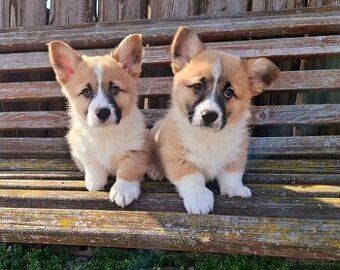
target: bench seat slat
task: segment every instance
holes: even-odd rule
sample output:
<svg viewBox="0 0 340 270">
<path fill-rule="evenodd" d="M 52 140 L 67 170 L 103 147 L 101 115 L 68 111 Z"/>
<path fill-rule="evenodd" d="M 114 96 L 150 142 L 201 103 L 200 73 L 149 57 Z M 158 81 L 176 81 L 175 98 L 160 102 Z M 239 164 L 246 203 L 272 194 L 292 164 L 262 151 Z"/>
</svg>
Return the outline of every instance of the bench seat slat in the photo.
<svg viewBox="0 0 340 270">
<path fill-rule="evenodd" d="M 255 197 L 243 199 L 244 198 L 229 198 L 226 196 L 217 195 L 215 198 L 214 214 L 225 215 L 269 216 L 274 217 L 289 217 L 331 219 L 340 219 L 340 198 L 286 197 Z M 67 190 L 26 190 L 2 189 L 0 192 L 0 205 L 3 207 L 21 207 L 44 208 L 75 209 L 110 210 L 120 210 L 122 209 L 109 201 L 108 192 L 69 191 Z M 138 199 L 123 209 L 134 211 L 167 212 L 185 212 L 182 200 L 177 194 L 171 193 L 142 193 Z"/>
<path fill-rule="evenodd" d="M 331 197 L 340 198 L 340 186 L 330 185 L 289 185 L 267 184 L 249 184 L 248 186 L 250 187 L 254 196 L 264 196 L 268 197 L 272 196 L 277 197 L 285 196 L 294 197 Z M 63 190 L 86 191 L 84 180 L 31 180 L 9 179 L 5 179 L 0 181 L 0 189 L 13 189 L 36 190 Z M 142 192 L 149 193 L 172 193 L 176 192 L 174 187 L 169 181 L 144 181 L 142 184 Z M 106 190 L 107 192 L 113 183 L 111 181 Z M 217 192 L 214 186 L 213 190 Z"/>
<path fill-rule="evenodd" d="M 76 26 L 48 26 L 13 29 L 2 29 L 0 32 L 0 52 L 26 51 L 37 50 L 45 50 L 48 42 L 56 39 L 68 41 L 74 46 L 78 48 L 111 47 L 117 45 L 119 41 L 129 34 L 138 33 L 143 33 L 144 43 L 153 45 L 170 43 L 173 36 L 180 25 L 186 25 L 190 24 L 194 31 L 198 33 L 204 41 L 219 41 L 235 39 L 241 39 L 269 37 L 295 36 L 338 33 L 340 17 L 339 12 L 339 7 L 333 6 L 334 7 L 311 9 L 300 9 L 288 12 L 271 12 L 270 15 L 256 15 L 259 13 L 248 13 L 244 16 L 233 18 L 207 18 L 203 17 L 172 20 L 165 20 L 159 21 L 147 20 L 128 22 L 87 24 Z"/>
<path fill-rule="evenodd" d="M 258 106 L 252 108 L 252 115 L 251 124 L 258 126 L 271 125 L 317 125 L 340 124 L 340 104 L 323 104 L 321 105 L 288 105 L 266 106 Z M 66 112 L 62 111 L 32 111 L 28 112 L 0 112 L 0 130 L 17 130 L 32 129 L 37 130 L 46 129 L 63 129 L 67 127 L 68 124 Z M 150 109 L 146 110 L 142 110 L 147 126 L 151 126 L 165 115 L 167 109 Z"/>
<path fill-rule="evenodd" d="M 303 58 L 308 57 L 340 55 L 340 48 L 338 45 L 340 42 L 340 36 L 317 36 L 315 37 L 308 37 L 288 38 L 242 41 L 215 43 L 207 43 L 206 46 L 211 49 L 220 49 L 226 52 L 238 55 L 245 58 L 258 57 L 281 58 Z M 24 53 L 15 53 L 1 54 L 0 73 L 18 72 L 47 71 L 52 71 L 51 66 L 49 62 L 47 52 L 28 52 Z M 169 46 L 159 46 L 157 47 L 147 47 L 145 51 L 145 55 L 143 59 L 143 64 L 149 64 L 164 65 L 170 62 Z M 92 49 L 92 50 L 79 51 L 89 56 L 106 54 L 111 51 L 107 49 Z"/>
<path fill-rule="evenodd" d="M 164 213 L 99 211 L 43 209 L 28 209 L 0 208 L 0 241 L 5 242 L 16 242 L 56 244 L 88 245 L 175 250 L 227 253 L 238 253 L 302 258 L 339 259 L 339 222 L 328 220 L 321 221 L 313 219 L 305 220 L 290 218 L 246 217 L 238 216 L 219 216 L 213 215 L 201 216 L 178 213 Z"/>
<path fill-rule="evenodd" d="M 340 174 L 340 159 L 265 159 L 267 160 L 259 159 L 250 159 L 247 164 L 247 172 L 250 173 L 293 173 L 316 174 Z M 11 170 L 16 172 L 25 171 L 44 171 L 67 172 L 71 171 L 78 172 L 78 170 L 72 161 L 68 159 L 0 159 L 0 171 L 7 171 Z"/>
<path fill-rule="evenodd" d="M 320 70 L 298 71 L 284 71 L 280 73 L 280 77 L 271 86 L 267 87 L 266 91 L 295 92 L 320 91 L 334 91 L 340 89 L 340 70 L 337 69 L 333 70 Z M 58 82 L 14 82 L 12 83 L 0 83 L 0 101 L 14 101 L 47 100 L 64 99 Z M 161 95 L 169 95 L 171 92 L 173 77 L 158 77 L 156 78 L 142 78 L 138 81 L 140 96 L 145 97 Z"/>
</svg>

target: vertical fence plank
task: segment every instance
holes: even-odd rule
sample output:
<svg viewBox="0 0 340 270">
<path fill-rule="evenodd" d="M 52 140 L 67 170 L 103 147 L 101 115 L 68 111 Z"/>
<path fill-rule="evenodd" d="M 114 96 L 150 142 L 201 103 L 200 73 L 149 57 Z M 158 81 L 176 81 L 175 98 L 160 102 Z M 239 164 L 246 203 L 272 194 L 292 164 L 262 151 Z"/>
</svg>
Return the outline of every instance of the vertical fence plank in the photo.
<svg viewBox="0 0 340 270">
<path fill-rule="evenodd" d="M 96 0 L 69 0 L 65 1 L 57 0 L 51 0 L 51 8 L 49 16 L 49 25 L 68 25 L 85 23 L 90 22 L 96 22 Z"/>
<path fill-rule="evenodd" d="M 180 18 L 184 18 L 190 16 L 197 15 L 198 13 L 199 5 L 199 1 L 189 0 L 150 0 L 150 11 L 149 18 L 153 19 L 157 19 Z"/>
<path fill-rule="evenodd" d="M 268 10 L 277 11 L 287 9 L 299 8 L 304 7 L 305 3 L 304 2 L 306 1 L 302 0 L 257 0 L 253 0 L 252 5 L 252 11 L 259 11 Z"/>
<path fill-rule="evenodd" d="M 247 11 L 248 9 L 249 4 L 249 0 L 201 0 L 200 3 L 200 14 L 210 15 L 217 16 L 227 16 L 236 15 Z"/>
<path fill-rule="evenodd" d="M 143 19 L 147 18 L 147 0 L 98 0 L 98 22 L 114 22 L 119 21 L 134 20 Z"/>
</svg>

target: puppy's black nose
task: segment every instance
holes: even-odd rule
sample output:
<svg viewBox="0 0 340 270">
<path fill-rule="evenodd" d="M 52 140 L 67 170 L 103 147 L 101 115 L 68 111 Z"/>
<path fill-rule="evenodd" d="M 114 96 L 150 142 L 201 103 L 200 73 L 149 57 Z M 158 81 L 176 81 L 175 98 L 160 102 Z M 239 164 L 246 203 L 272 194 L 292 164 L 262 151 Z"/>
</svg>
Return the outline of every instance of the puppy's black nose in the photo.
<svg viewBox="0 0 340 270">
<path fill-rule="evenodd" d="M 110 109 L 106 108 L 99 108 L 101 109 L 97 110 L 96 114 L 99 120 L 100 119 L 102 121 L 103 121 L 107 120 L 110 115 L 111 114 Z"/>
<path fill-rule="evenodd" d="M 216 112 L 212 111 L 204 111 L 201 116 L 203 120 L 206 125 L 211 124 L 218 118 L 218 114 Z"/>
</svg>

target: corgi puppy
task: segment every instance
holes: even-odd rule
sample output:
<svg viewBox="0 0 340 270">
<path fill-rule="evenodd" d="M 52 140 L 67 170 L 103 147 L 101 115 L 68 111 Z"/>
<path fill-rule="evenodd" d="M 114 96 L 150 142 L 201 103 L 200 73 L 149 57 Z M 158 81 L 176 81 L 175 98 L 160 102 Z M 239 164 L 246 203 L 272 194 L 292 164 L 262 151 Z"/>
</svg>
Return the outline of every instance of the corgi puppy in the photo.
<svg viewBox="0 0 340 270">
<path fill-rule="evenodd" d="M 136 105 L 137 99 L 137 80 L 141 72 L 141 63 L 144 51 L 141 36 L 135 34 L 127 36 L 111 54 L 91 57 L 79 54 L 68 45 L 60 41 L 55 41 L 48 43 L 49 57 L 57 79 L 62 87 L 62 91 L 68 100 L 69 108 L 68 112 L 71 124 L 67 136 L 67 140 L 70 147 L 72 157 L 80 170 L 85 172 L 85 187 L 90 191 L 102 190 L 107 182 L 108 175 L 116 175 L 116 180 L 111 189 L 109 197 L 111 201 L 122 207 L 126 206 L 140 195 L 140 183 L 147 169 L 149 161 L 149 147 L 146 138 L 146 129 L 143 117 Z"/>
<path fill-rule="evenodd" d="M 164 120 L 156 124 L 151 133 L 154 138 L 152 164 L 148 171 L 149 177 L 154 178 L 160 178 L 164 175 L 175 185 L 184 202 L 185 207 L 188 213 L 199 214 L 206 214 L 213 210 L 214 200 L 213 194 L 205 185 L 207 181 L 217 178 L 221 194 L 230 196 L 251 197 L 251 190 L 242 184 L 242 178 L 246 165 L 249 136 L 247 126 L 250 114 L 251 97 L 260 94 L 264 87 L 272 83 L 278 76 L 279 70 L 272 62 L 265 58 L 242 60 L 238 57 L 221 51 L 205 49 L 204 45 L 193 31 L 185 27 L 180 27 L 175 35 L 171 48 L 171 64 L 174 75 L 172 98 L 172 106 Z"/>
</svg>

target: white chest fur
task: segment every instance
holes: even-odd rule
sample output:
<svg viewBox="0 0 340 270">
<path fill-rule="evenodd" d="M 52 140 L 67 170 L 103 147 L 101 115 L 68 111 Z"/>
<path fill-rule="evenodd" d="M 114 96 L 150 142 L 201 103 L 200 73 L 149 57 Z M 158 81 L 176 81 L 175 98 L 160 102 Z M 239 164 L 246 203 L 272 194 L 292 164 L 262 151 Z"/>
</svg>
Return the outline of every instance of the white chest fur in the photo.
<svg viewBox="0 0 340 270">
<path fill-rule="evenodd" d="M 137 108 L 134 108 L 130 114 L 125 119 L 123 118 L 120 124 L 116 126 L 111 125 L 106 127 L 100 127 L 90 128 L 80 121 L 73 121 L 72 127 L 68 135 L 68 139 L 73 157 L 78 160 L 83 164 L 87 164 L 93 162 L 98 163 L 102 168 L 107 170 L 111 174 L 115 174 L 117 169 L 119 160 L 123 157 L 126 152 L 130 150 L 138 150 L 143 149 L 145 137 L 144 138 L 145 128 L 143 118 Z"/>
<path fill-rule="evenodd" d="M 247 132 L 247 115 L 245 115 L 244 119 L 233 125 L 229 124 L 224 127 L 221 131 L 214 131 L 191 126 L 184 118 L 179 122 L 177 117 L 178 128 L 182 144 L 186 151 L 186 159 L 200 168 L 207 177 L 211 179 L 217 176 L 217 175 L 226 165 L 231 163 L 236 160 L 238 155 L 246 149 L 242 149 L 241 145 L 248 135 Z"/>
</svg>

